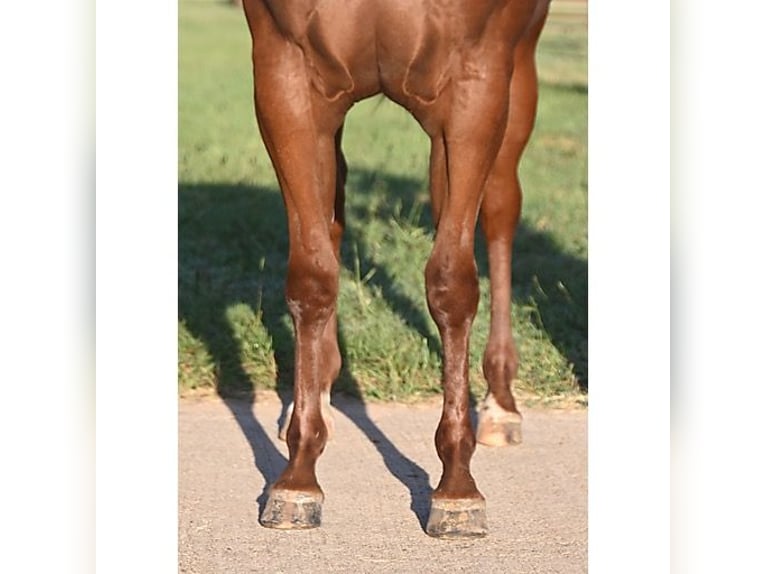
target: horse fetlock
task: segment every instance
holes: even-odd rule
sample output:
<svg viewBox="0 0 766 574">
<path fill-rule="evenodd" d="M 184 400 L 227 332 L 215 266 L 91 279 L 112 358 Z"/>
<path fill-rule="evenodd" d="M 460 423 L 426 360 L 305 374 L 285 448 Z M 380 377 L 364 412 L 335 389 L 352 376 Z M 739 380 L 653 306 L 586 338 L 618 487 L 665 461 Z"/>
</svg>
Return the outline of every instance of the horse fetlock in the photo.
<svg viewBox="0 0 766 574">
<path fill-rule="evenodd" d="M 326 441 L 332 440 L 335 433 L 335 424 L 332 406 L 330 403 L 330 393 L 322 393 L 320 407 L 321 416 L 326 428 Z M 278 438 L 283 441 L 287 441 L 288 432 L 294 409 L 294 402 L 291 401 L 287 409 L 283 423 L 279 429 Z"/>
<path fill-rule="evenodd" d="M 519 363 L 518 356 L 515 347 L 511 345 L 498 348 L 487 348 L 484 355 L 482 365 L 482 369 L 485 379 L 492 385 L 500 385 L 509 387 L 512 381 L 517 375 Z"/>
<path fill-rule="evenodd" d="M 470 420 L 466 411 L 465 417 L 458 420 L 454 420 L 443 416 L 437 428 L 435 436 L 435 441 L 437 452 L 441 461 L 446 465 L 456 464 L 460 466 L 465 462 L 469 462 L 474 451 L 476 442 L 471 427 Z"/>
</svg>

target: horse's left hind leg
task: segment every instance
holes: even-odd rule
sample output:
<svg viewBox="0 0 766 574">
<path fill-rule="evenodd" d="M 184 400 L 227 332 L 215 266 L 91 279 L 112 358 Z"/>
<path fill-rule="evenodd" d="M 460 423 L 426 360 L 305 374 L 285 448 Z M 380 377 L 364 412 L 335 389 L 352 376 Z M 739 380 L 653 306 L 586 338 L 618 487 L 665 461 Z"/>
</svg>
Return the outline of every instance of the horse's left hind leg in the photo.
<svg viewBox="0 0 766 574">
<path fill-rule="evenodd" d="M 480 408 L 476 441 L 487 446 L 501 446 L 520 443 L 522 418 L 517 408 L 511 386 L 518 370 L 518 356 L 512 333 L 510 312 L 511 298 L 511 258 L 512 246 L 521 207 L 521 188 L 517 172 L 520 159 L 534 125 L 537 100 L 537 82 L 534 57 L 534 49 L 545 19 L 541 19 L 516 48 L 514 72 L 511 80 L 508 117 L 502 145 L 488 178 L 480 214 L 481 225 L 487 242 L 489 265 L 491 306 L 490 333 L 483 359 L 483 372 L 488 384 L 488 392 Z"/>
</svg>

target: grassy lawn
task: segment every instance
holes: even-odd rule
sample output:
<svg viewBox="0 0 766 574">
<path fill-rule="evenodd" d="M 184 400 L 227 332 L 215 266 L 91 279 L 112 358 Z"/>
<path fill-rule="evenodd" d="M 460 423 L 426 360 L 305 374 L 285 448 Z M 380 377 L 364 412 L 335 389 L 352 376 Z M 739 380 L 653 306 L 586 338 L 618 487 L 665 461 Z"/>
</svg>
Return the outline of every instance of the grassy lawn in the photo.
<svg viewBox="0 0 766 574">
<path fill-rule="evenodd" d="M 241 11 L 223 2 L 181 0 L 179 7 L 179 390 L 216 389 L 223 393 L 291 387 L 293 354 L 292 328 L 283 293 L 288 244 L 284 212 L 276 180 L 256 127 L 253 110 L 248 31 Z M 428 140 L 411 117 L 395 104 L 378 97 L 356 104 L 346 122 L 344 148 L 350 169 L 347 190 L 348 229 L 344 238 L 339 306 L 340 339 L 345 366 L 335 388 L 370 399 L 410 400 L 440 392 L 440 342 L 426 305 L 423 272 L 434 234 L 427 201 Z M 522 165 L 521 176 L 525 192 L 523 214 L 514 252 L 513 323 L 522 363 L 515 386 L 524 402 L 587 402 L 587 47 L 585 15 L 555 10 L 539 47 L 541 90 L 537 127 Z M 472 393 L 481 398 L 485 388 L 481 373 L 481 359 L 488 332 L 488 277 L 484 244 L 480 238 L 476 247 L 482 297 L 471 340 Z"/>
</svg>

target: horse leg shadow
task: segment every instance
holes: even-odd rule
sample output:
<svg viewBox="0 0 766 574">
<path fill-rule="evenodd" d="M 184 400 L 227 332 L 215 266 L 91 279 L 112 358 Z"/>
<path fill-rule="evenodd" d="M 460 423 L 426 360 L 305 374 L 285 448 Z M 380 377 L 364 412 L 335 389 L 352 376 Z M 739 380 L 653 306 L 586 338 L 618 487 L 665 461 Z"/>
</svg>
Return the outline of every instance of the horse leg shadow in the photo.
<svg viewBox="0 0 766 574">
<path fill-rule="evenodd" d="M 224 304 L 215 305 L 204 317 L 188 313 L 185 318 L 188 327 L 193 334 L 203 341 L 217 363 L 217 395 L 230 411 L 251 448 L 254 464 L 263 476 L 265 484 L 264 489 L 258 497 L 259 513 L 263 511 L 268 495 L 269 485 L 276 479 L 287 464 L 287 460 L 277 448 L 267 432 L 255 416 L 254 411 L 256 400 L 252 382 L 239 361 L 239 345 L 226 318 Z"/>
<path fill-rule="evenodd" d="M 415 515 L 424 533 L 430 509 L 430 496 L 432 491 L 428 474 L 422 467 L 399 450 L 395 444 L 389 439 L 370 417 L 365 403 L 362 398 L 360 386 L 346 366 L 346 347 L 342 329 L 339 324 L 338 333 L 339 345 L 343 362 L 339 379 L 344 381 L 346 387 L 349 391 L 346 397 L 336 395 L 332 405 L 357 426 L 357 427 L 375 447 L 389 472 L 408 489 L 410 496 L 410 509 Z"/>
<path fill-rule="evenodd" d="M 287 460 L 276 447 L 271 438 L 257 419 L 254 414 L 255 401 L 253 397 L 246 399 L 221 396 L 222 400 L 234 417 L 241 431 L 246 438 L 252 450 L 254 464 L 264 478 L 264 488 L 256 499 L 259 509 L 259 516 L 263 513 L 267 500 L 270 486 L 278 477 L 287 464 Z"/>
</svg>

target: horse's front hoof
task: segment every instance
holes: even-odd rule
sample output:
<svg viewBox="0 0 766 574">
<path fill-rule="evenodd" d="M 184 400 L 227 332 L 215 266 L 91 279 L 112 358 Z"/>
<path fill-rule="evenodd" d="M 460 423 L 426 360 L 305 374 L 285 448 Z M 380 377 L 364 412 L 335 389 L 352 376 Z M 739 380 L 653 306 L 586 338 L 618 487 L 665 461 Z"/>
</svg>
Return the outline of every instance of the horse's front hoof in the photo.
<svg viewBox="0 0 766 574">
<path fill-rule="evenodd" d="M 522 420 L 520 413 L 503 410 L 496 402 L 493 397 L 489 396 L 485 400 L 480 411 L 476 435 L 477 442 L 486 446 L 495 447 L 520 444 L 522 440 L 521 426 Z"/>
<path fill-rule="evenodd" d="M 478 538 L 486 536 L 487 532 L 486 503 L 484 499 L 477 498 L 475 499 L 433 499 L 426 529 L 426 533 L 432 537 L 450 539 Z"/>
<path fill-rule="evenodd" d="M 260 519 L 261 526 L 278 529 L 307 529 L 319 527 L 321 523 L 321 516 L 323 497 L 321 493 L 310 493 L 280 489 L 271 491 Z"/>
</svg>

